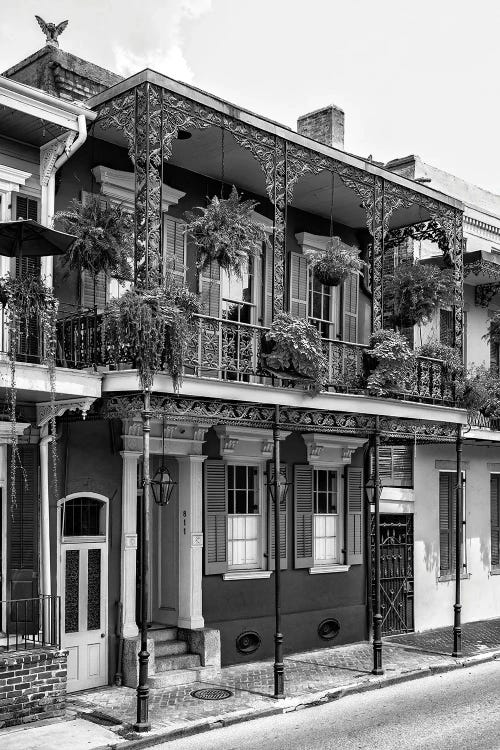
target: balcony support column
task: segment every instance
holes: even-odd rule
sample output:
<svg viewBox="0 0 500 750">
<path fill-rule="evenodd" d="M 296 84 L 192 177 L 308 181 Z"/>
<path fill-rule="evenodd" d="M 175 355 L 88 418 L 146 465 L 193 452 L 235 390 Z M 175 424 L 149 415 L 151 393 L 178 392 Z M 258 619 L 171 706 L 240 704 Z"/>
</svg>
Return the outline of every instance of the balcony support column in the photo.
<svg viewBox="0 0 500 750">
<path fill-rule="evenodd" d="M 453 646 L 452 657 L 462 657 L 461 598 L 462 547 L 463 542 L 462 538 L 463 524 L 462 517 L 463 513 L 462 492 L 462 448 L 463 444 L 462 429 L 461 425 L 457 425 L 456 453 L 456 491 L 455 500 L 456 504 L 455 515 L 455 593 L 454 616 L 453 639 Z"/>
<path fill-rule="evenodd" d="M 373 246 L 371 262 L 372 314 L 372 331 L 375 332 L 383 328 L 383 264 L 384 246 L 385 200 L 384 180 L 380 177 L 374 176 L 373 189 L 373 203 L 369 208 L 371 215 L 371 232 L 373 240 Z"/>
<path fill-rule="evenodd" d="M 160 282 L 162 271 L 161 255 L 162 241 L 162 223 L 163 147 L 162 140 L 163 118 L 162 109 L 163 89 L 146 81 L 135 89 L 135 137 L 133 142 L 135 170 L 135 242 L 134 275 L 135 282 L 138 287 L 147 289 L 155 286 Z"/>
</svg>

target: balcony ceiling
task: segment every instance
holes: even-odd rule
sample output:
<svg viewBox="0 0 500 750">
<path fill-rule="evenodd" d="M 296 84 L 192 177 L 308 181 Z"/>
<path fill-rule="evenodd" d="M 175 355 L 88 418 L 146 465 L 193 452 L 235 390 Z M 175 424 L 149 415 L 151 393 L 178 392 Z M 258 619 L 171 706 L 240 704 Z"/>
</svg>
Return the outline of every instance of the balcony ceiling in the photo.
<svg viewBox="0 0 500 750">
<path fill-rule="evenodd" d="M 66 129 L 55 123 L 36 118 L 29 114 L 16 110 L 10 108 L 4 105 L 0 104 L 0 132 L 2 136 L 27 144 L 37 147 L 42 146 L 66 131 Z"/>
<path fill-rule="evenodd" d="M 222 169 L 222 141 L 220 128 L 208 128 L 203 130 L 193 130 L 189 139 L 173 141 L 172 158 L 165 164 L 164 179 L 168 184 L 168 165 L 171 164 L 217 181 L 221 179 Z M 249 151 L 238 145 L 230 133 L 226 132 L 224 138 L 224 181 L 257 196 L 266 196 L 265 179 L 259 164 Z M 332 199 L 332 178 L 330 172 L 325 171 L 315 175 L 309 173 L 300 178 L 294 187 L 292 207 L 329 219 Z M 345 187 L 338 175 L 335 175 L 333 217 L 335 221 L 353 228 L 366 228 L 366 214 L 359 197 L 354 191 Z M 391 221 L 390 227 L 399 227 L 430 219 L 429 214 L 418 205 L 410 208 L 394 211 Z M 127 149 L 127 143 L 123 135 L 116 131 L 108 130 L 104 131 L 96 121 L 93 130 L 95 137 L 111 142 Z"/>
</svg>

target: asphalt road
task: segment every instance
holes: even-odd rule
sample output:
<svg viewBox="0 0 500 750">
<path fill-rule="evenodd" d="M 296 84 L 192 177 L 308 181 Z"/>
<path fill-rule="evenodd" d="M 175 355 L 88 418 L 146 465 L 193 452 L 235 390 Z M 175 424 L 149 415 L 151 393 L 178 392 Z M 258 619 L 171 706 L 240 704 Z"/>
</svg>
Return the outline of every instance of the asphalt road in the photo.
<svg viewBox="0 0 500 750">
<path fill-rule="evenodd" d="M 165 750 L 338 750 L 428 750 L 500 750 L 500 661 L 462 669 L 348 697 L 337 702 L 288 714 L 256 720 L 160 745 Z"/>
</svg>

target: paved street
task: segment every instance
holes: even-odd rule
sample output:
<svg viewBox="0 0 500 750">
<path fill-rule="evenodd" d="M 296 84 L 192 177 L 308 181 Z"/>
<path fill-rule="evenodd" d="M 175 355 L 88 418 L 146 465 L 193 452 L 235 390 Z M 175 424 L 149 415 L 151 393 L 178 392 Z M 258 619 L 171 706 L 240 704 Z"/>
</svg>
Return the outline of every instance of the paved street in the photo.
<svg viewBox="0 0 500 750">
<path fill-rule="evenodd" d="M 498 750 L 500 746 L 500 663 L 493 662 L 410 682 L 363 694 L 349 696 L 339 702 L 278 716 L 274 716 L 159 745 L 164 750 L 260 750 L 264 747 L 269 750 L 371 750 L 375 748 L 407 750 Z"/>
</svg>

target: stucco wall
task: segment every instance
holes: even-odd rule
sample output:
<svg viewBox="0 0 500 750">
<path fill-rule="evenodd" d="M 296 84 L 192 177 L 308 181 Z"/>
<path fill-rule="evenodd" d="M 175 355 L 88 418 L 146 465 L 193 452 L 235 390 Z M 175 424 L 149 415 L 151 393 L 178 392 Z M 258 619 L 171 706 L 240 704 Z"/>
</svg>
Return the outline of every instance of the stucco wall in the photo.
<svg viewBox="0 0 500 750">
<path fill-rule="evenodd" d="M 439 470 L 436 466 L 436 460 L 447 460 L 455 463 L 456 455 L 454 445 L 430 446 L 417 447 L 415 467 L 414 563 L 415 567 L 415 627 L 417 631 L 453 624 L 454 581 L 438 582 L 439 573 L 439 505 L 438 500 Z M 490 476 L 487 462 L 500 462 L 500 451 L 498 447 L 482 445 L 470 446 L 465 444 L 463 454 L 464 466 L 466 473 L 466 541 L 467 571 L 470 577 L 462 581 L 462 618 L 464 622 L 500 616 L 500 576 L 490 575 Z"/>
</svg>

